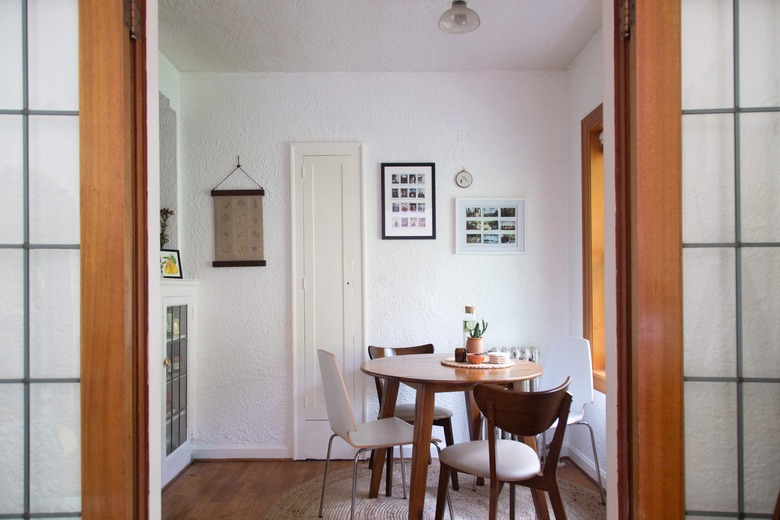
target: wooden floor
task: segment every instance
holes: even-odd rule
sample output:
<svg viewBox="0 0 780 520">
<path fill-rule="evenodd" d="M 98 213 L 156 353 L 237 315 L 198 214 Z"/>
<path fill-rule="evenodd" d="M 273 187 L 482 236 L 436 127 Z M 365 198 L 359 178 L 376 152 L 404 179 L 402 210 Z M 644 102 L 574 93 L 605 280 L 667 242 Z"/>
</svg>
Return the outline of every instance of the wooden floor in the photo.
<svg viewBox="0 0 780 520">
<path fill-rule="evenodd" d="M 162 491 L 162 520 L 261 519 L 276 501 L 289 490 L 313 478 L 321 478 L 324 470 L 324 462 L 319 461 L 206 461 L 193 463 Z M 598 487 L 572 463 L 564 459 L 558 471 L 559 479 L 571 481 L 598 492 Z M 351 467 L 351 461 L 334 461 L 331 466 L 332 470 Z"/>
</svg>

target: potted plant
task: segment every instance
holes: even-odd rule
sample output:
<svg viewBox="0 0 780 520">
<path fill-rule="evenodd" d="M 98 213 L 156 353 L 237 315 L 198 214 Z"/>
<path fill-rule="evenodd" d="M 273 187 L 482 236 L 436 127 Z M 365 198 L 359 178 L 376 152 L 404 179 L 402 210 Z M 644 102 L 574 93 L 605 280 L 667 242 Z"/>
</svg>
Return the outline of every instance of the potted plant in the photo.
<svg viewBox="0 0 780 520">
<path fill-rule="evenodd" d="M 483 353 L 483 338 L 482 338 L 488 327 L 488 323 L 483 320 L 481 322 L 475 321 L 473 327 L 469 329 L 469 336 L 466 342 L 467 353 Z"/>
</svg>

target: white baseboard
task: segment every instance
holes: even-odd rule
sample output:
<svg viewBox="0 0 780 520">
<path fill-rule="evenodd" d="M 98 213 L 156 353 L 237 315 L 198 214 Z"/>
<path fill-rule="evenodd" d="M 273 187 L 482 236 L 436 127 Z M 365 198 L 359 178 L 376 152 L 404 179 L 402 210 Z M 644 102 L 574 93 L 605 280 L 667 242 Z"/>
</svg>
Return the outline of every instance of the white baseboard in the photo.
<svg viewBox="0 0 780 520">
<path fill-rule="evenodd" d="M 292 458 L 292 448 L 284 446 L 244 445 L 235 446 L 215 445 L 192 445 L 192 458 L 195 460 L 218 459 L 287 459 Z"/>
<path fill-rule="evenodd" d="M 573 447 L 569 446 L 567 450 L 566 456 L 592 479 L 597 482 L 595 463 L 592 458 L 592 453 L 585 454 Z M 607 485 L 606 472 L 603 464 L 599 460 L 600 464 L 602 483 L 605 490 Z"/>
</svg>

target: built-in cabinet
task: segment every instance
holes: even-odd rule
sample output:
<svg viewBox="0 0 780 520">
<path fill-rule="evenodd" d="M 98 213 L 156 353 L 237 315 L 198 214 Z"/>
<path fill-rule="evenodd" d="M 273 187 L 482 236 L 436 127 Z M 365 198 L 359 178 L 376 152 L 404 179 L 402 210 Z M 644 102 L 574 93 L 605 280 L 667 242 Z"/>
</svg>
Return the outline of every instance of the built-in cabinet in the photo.
<svg viewBox="0 0 780 520">
<path fill-rule="evenodd" d="M 196 323 L 195 314 L 198 283 L 191 280 L 166 280 L 161 282 L 162 316 L 162 348 L 159 356 L 164 367 L 163 374 L 163 429 L 161 433 L 162 451 L 162 485 L 164 486 L 186 467 L 191 461 L 191 438 L 195 419 L 192 413 L 193 407 L 193 378 L 196 355 Z"/>
</svg>

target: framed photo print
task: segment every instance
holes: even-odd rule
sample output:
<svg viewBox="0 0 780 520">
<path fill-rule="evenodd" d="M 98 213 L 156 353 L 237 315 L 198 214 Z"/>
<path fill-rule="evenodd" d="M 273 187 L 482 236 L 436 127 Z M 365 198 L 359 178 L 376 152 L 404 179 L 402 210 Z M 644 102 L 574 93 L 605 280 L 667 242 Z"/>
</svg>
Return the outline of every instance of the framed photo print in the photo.
<svg viewBox="0 0 780 520">
<path fill-rule="evenodd" d="M 435 174 L 435 163 L 381 163 L 382 202 L 382 239 L 436 239 Z"/>
<path fill-rule="evenodd" d="M 179 250 L 160 249 L 160 266 L 161 278 L 172 278 L 181 279 L 183 278 Z"/>
<path fill-rule="evenodd" d="M 472 199 L 458 198 L 456 202 L 456 253 L 479 253 L 508 254 L 525 252 L 525 199 L 495 198 Z"/>
</svg>

